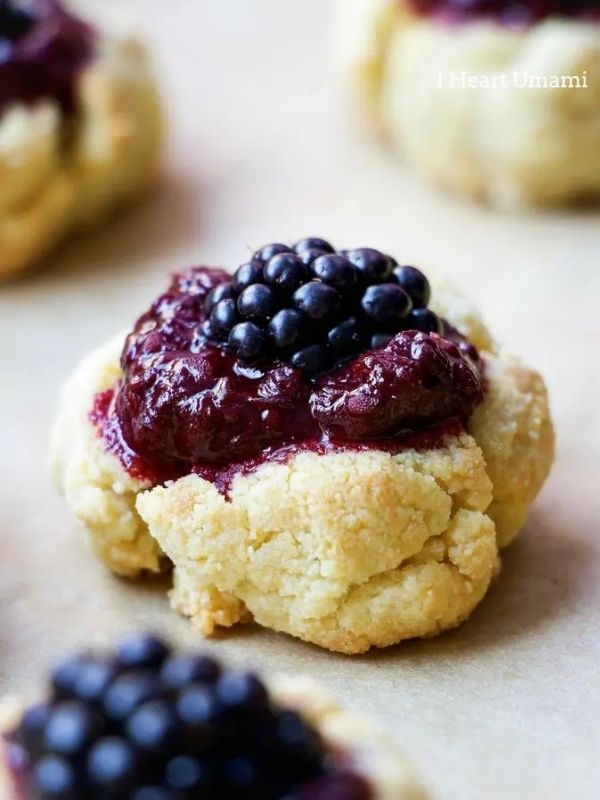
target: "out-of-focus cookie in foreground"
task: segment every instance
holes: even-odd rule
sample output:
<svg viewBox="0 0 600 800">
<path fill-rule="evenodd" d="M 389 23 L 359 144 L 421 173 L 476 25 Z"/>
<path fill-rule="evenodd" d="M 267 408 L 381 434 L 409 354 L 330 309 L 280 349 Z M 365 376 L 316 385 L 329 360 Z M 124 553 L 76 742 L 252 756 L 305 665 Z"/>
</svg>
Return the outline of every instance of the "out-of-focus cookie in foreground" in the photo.
<svg viewBox="0 0 600 800">
<path fill-rule="evenodd" d="M 0 708 L 0 795 L 3 800 L 168 800 L 410 800 L 426 800 L 426 794 L 414 776 L 397 741 L 368 718 L 343 711 L 317 684 L 300 676 L 262 680 L 252 673 L 225 670 L 220 663 L 204 654 L 175 654 L 159 637 L 138 634 L 123 641 L 114 653 L 80 653 L 57 666 L 36 704 L 27 706 L 19 701 L 10 701 Z"/>
<path fill-rule="evenodd" d="M 600 199 L 600 10 L 596 0 L 428 0 L 338 0 L 336 20 L 337 53 L 343 70 L 370 120 L 379 126 L 407 163 L 448 189 L 502 207 L 553 206 Z"/>
<path fill-rule="evenodd" d="M 162 120 L 157 91 L 150 73 L 143 46 L 137 38 L 116 28 L 79 17 L 60 0 L 0 0 L 0 280 L 31 267 L 70 232 L 96 224 L 109 213 L 142 193 L 156 177 L 162 133 Z"/>
<path fill-rule="evenodd" d="M 517 534 L 553 460 L 553 431 L 542 377 L 497 347 L 473 307 L 452 288 L 431 285 L 421 271 L 368 247 L 337 251 L 322 239 L 309 238 L 290 246 L 278 243 L 262 247 L 230 277 L 224 270 L 196 267 L 175 275 L 169 287 L 133 327 L 87 356 L 64 388 L 52 446 L 55 475 L 75 516 L 86 526 L 95 552 L 114 572 L 130 576 L 174 565 L 171 603 L 204 633 L 250 619 L 332 650 L 351 654 L 441 632 L 464 621 L 483 597 L 499 567 L 498 550 Z"/>
</svg>

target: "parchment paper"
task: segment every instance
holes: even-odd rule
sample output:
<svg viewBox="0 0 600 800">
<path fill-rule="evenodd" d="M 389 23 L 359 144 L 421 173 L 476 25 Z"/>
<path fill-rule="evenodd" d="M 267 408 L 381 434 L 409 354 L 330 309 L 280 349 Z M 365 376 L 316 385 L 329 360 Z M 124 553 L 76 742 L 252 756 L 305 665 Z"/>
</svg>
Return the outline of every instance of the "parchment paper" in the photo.
<svg viewBox="0 0 600 800">
<path fill-rule="evenodd" d="M 239 629 L 205 645 L 231 663 L 314 674 L 350 706 L 375 714 L 403 739 L 407 751 L 435 796 L 442 800 L 600 798 L 599 594 L 600 484 L 599 477 L 600 217 L 597 212 L 505 216 L 460 203 L 423 184 L 368 138 L 338 97 L 331 79 L 327 6 L 318 0 L 172 0 L 137 0 L 135 6 L 152 43 L 171 121 L 165 176 L 159 192 L 103 230 L 69 245 L 30 278 L 0 289 L 0 693 L 31 688 L 49 662 L 79 642 L 110 643 L 116 633 L 144 624 L 163 629 L 186 646 L 201 641 L 190 625 L 167 608 L 164 580 L 134 585 L 111 577 L 94 560 L 47 474 L 47 432 L 56 407 L 56 391 L 82 354 L 114 331 L 127 327 L 164 285 L 167 272 L 193 262 L 236 266 L 251 246 L 308 235 L 327 236 L 340 246 L 378 245 L 404 260 L 447 273 L 477 301 L 497 335 L 541 370 L 548 379 L 558 432 L 558 456 L 554 471 L 518 541 L 506 552 L 500 580 L 467 624 L 450 634 L 358 658 L 341 657 L 253 627 Z"/>
</svg>

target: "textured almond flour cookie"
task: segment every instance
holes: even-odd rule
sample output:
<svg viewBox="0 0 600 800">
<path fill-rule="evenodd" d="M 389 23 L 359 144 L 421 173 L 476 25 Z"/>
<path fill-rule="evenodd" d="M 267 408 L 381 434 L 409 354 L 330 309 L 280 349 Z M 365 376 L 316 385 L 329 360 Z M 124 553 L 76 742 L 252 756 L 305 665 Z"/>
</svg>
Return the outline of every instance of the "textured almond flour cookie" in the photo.
<svg viewBox="0 0 600 800">
<path fill-rule="evenodd" d="M 450 190 L 502 207 L 551 206 L 600 197 L 600 24 L 575 17 L 549 17 L 517 29 L 482 17 L 450 22 L 412 12 L 410 0 L 339 0 L 337 19 L 338 52 L 343 71 L 360 98 L 370 119 L 376 123 L 409 165 Z M 544 88 L 535 83 L 537 76 L 576 76 L 583 88 L 573 88 L 570 81 L 560 88 Z M 481 81 L 481 89 L 463 86 L 466 77 Z M 501 74 L 506 85 L 488 84 Z M 532 77 L 534 82 L 528 89 L 521 86 Z"/>
<path fill-rule="evenodd" d="M 197 691 L 226 705 L 229 716 L 243 718 L 247 741 L 238 734 L 235 753 L 241 758 L 250 744 L 252 762 L 264 761 L 260 778 L 252 785 L 252 794 L 236 793 L 227 796 L 251 796 L 259 800 L 285 796 L 299 800 L 318 800 L 325 797 L 341 797 L 351 800 L 425 800 L 429 796 L 413 772 L 397 739 L 368 717 L 343 710 L 322 687 L 306 676 L 276 676 L 264 683 L 250 673 L 227 672 L 214 660 L 201 655 L 172 656 L 160 665 L 143 663 L 146 673 L 155 671 L 162 690 L 162 701 L 147 703 L 132 714 L 128 723 L 112 720 L 122 747 L 143 750 L 143 742 L 164 724 L 165 705 L 177 705 L 180 726 L 187 726 Z M 85 656 L 77 663 L 75 658 L 65 662 L 73 676 L 73 689 L 67 689 L 63 678 L 59 697 L 44 697 L 41 703 L 48 703 L 42 713 L 18 699 L 7 699 L 0 704 L 0 795 L 3 800 L 29 800 L 30 794 L 15 791 L 19 781 L 28 786 L 30 773 L 22 763 L 33 756 L 38 782 L 44 778 L 44 759 L 32 745 L 45 730 L 48 757 L 54 758 L 53 739 L 60 722 L 89 721 L 88 696 L 78 691 L 87 681 Z M 66 762 L 72 800 L 90 800 L 100 795 L 103 787 L 94 788 L 99 778 L 87 767 L 87 780 L 82 780 L 82 759 L 62 753 L 62 765 Z M 97 760 L 97 749 L 102 743 L 98 714 L 103 715 L 111 704 L 111 681 L 107 683 L 99 705 L 94 705 L 94 728 L 88 725 L 82 747 L 88 751 L 88 765 Z M 168 764 L 174 753 L 157 746 L 153 747 L 154 779 L 160 786 L 174 770 Z M 205 762 L 213 767 L 216 774 L 228 773 L 221 766 L 222 751 L 227 752 L 229 729 L 220 732 L 220 753 L 204 743 L 203 754 Z M 92 670 L 112 675 L 113 687 L 124 679 L 123 666 L 114 665 L 106 655 L 96 655 Z M 144 785 L 143 770 L 134 770 L 127 780 L 132 793 L 124 789 L 109 796 L 117 798 L 133 797 L 136 788 Z M 284 793 L 277 794 L 265 787 L 275 763 Z M 223 797 L 224 786 L 204 787 L 202 796 L 209 800 Z M 251 738 L 260 731 L 263 740 L 271 733 L 264 753 Z M 146 716 L 142 742 L 136 730 L 136 717 Z M 260 712 L 266 695 L 271 709 L 269 721 Z M 177 795 L 182 800 L 198 796 L 181 788 Z M 295 737 L 291 752 L 286 751 L 287 731 Z M 135 644 L 139 654 L 139 643 L 156 643 L 155 637 L 144 637 Z M 193 745 L 193 726 L 182 740 Z M 218 732 L 219 719 L 204 724 Z M 186 743 L 176 757 L 187 758 Z M 286 766 L 294 776 L 290 786 Z M 135 683 L 135 670 L 127 680 Z M 257 716 L 257 731 L 252 730 Z M 265 728 L 273 724 L 273 732 Z"/>
<path fill-rule="evenodd" d="M 0 110 L 0 279 L 21 272 L 36 262 L 70 233 L 95 224 L 108 214 L 144 191 L 156 176 L 162 133 L 162 122 L 158 94 L 150 72 L 143 46 L 136 37 L 119 29 L 99 26 L 93 30 L 93 53 L 89 61 L 78 70 L 68 111 L 63 108 L 65 102 L 43 94 L 27 101 L 9 99 Z"/>
<path fill-rule="evenodd" d="M 207 636 L 217 628 L 251 620 L 340 652 L 357 653 L 410 638 L 434 635 L 465 620 L 484 595 L 499 566 L 495 522 L 504 545 L 516 534 L 552 463 L 553 439 L 545 389 L 539 376 L 507 355 L 498 353 L 476 310 L 453 288 L 436 288 L 434 308 L 483 350 L 487 388 L 484 400 L 472 417 L 469 432 L 448 433 L 442 446 L 431 449 L 408 448 L 394 455 L 377 449 L 321 454 L 301 451 L 283 463 L 269 463 L 234 477 L 226 495 L 196 473 L 157 485 L 131 476 L 98 436 L 89 415 L 95 396 L 112 385 L 120 373 L 118 361 L 123 335 L 87 356 L 65 387 L 52 441 L 53 471 L 75 516 L 82 522 L 99 557 L 118 574 L 133 576 L 144 570 L 157 571 L 170 562 L 174 565 L 171 603 Z"/>
</svg>

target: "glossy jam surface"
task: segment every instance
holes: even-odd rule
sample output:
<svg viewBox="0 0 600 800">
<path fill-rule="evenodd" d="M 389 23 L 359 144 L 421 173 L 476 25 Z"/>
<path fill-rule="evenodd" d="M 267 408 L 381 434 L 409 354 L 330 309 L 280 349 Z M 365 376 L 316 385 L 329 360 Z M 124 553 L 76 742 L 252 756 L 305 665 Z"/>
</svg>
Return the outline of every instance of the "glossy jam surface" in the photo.
<svg viewBox="0 0 600 800">
<path fill-rule="evenodd" d="M 75 107 L 76 83 L 80 71 L 93 57 L 95 36 L 91 27 L 68 11 L 58 0 L 36 0 L 30 3 L 18 5 L 16 0 L 0 0 L 0 113 L 10 104 L 16 102 L 32 103 L 42 98 L 55 98 L 65 113 L 71 112 Z"/>
<path fill-rule="evenodd" d="M 450 21 L 466 21 L 470 19 L 488 17 L 510 26 L 526 26 L 552 16 L 576 18 L 600 23 L 600 5 L 597 0 L 408 0 L 408 4 L 419 14 L 438 17 Z"/>
<path fill-rule="evenodd" d="M 479 357 L 473 346 L 449 328 L 447 335 L 455 341 L 432 334 L 404 331 L 380 348 L 364 352 L 338 368 L 311 378 L 289 363 L 267 360 L 249 366 L 237 360 L 227 348 L 208 341 L 201 335 L 205 299 L 209 291 L 229 277 L 222 269 L 194 268 L 175 276 L 167 292 L 156 299 L 149 311 L 140 318 L 125 343 L 121 360 L 123 378 L 116 387 L 97 396 L 91 415 L 108 449 L 118 455 L 130 474 L 153 484 L 195 472 L 225 489 L 234 473 L 248 471 L 264 461 L 281 461 L 302 450 L 322 452 L 376 448 L 397 452 L 408 446 L 440 446 L 448 435 L 459 431 L 483 396 Z"/>
</svg>

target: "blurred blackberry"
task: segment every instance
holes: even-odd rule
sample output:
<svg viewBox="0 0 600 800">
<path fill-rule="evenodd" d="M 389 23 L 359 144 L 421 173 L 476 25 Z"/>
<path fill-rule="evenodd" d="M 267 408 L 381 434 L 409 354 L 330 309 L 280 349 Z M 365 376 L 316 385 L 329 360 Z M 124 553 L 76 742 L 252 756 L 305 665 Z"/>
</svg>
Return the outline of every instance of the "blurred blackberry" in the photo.
<svg viewBox="0 0 600 800">
<path fill-rule="evenodd" d="M 267 244 L 254 253 L 249 261 L 238 268 L 231 280 L 216 287 L 208 296 L 204 309 L 208 318 L 198 327 L 198 337 L 226 344 L 241 360 L 252 362 L 267 358 L 290 363 L 310 376 L 323 372 L 367 349 L 384 345 L 400 331 L 411 329 L 427 332 L 441 332 L 441 322 L 429 308 L 430 288 L 426 276 L 414 266 L 399 266 L 394 258 L 372 248 L 337 250 L 326 240 L 310 236 L 290 246 L 280 243 Z"/>
<path fill-rule="evenodd" d="M 100 656 L 87 653 L 70 658 L 53 671 L 48 701 L 27 709 L 11 739 L 28 766 L 23 800 L 247 800 L 281 800 L 292 797 L 321 798 L 347 778 L 331 756 L 318 732 L 296 712 L 275 706 L 264 683 L 255 675 L 224 670 L 216 660 L 202 655 L 175 655 L 161 638 L 141 633 L 122 642 L 113 653 Z"/>
</svg>

